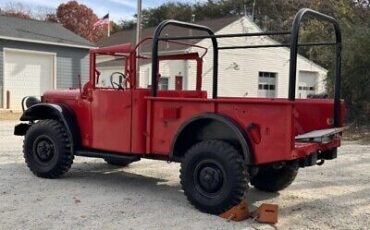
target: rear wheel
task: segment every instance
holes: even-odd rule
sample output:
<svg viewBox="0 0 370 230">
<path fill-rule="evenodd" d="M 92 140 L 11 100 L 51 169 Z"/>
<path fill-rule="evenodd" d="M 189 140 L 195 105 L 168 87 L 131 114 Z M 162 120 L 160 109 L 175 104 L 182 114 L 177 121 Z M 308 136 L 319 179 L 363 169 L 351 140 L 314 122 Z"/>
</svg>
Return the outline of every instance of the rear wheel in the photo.
<svg viewBox="0 0 370 230">
<path fill-rule="evenodd" d="M 111 165 L 124 167 L 129 165 L 130 164 L 134 162 L 135 161 L 130 160 L 118 159 L 106 158 L 104 159 L 107 164 Z"/>
<path fill-rule="evenodd" d="M 298 168 L 299 167 L 295 166 L 286 165 L 279 168 L 275 168 L 272 166 L 268 166 L 260 168 L 258 172 L 251 180 L 251 184 L 258 189 L 264 191 L 272 192 L 276 192 L 286 188 L 293 182 L 298 172 Z"/>
<path fill-rule="evenodd" d="M 64 126 L 61 122 L 54 120 L 41 120 L 30 127 L 25 136 L 23 151 L 26 164 L 35 175 L 46 178 L 58 178 L 69 170 L 73 162 L 74 156 L 71 150 L 71 143 Z"/>
<path fill-rule="evenodd" d="M 181 165 L 180 174 L 181 183 L 185 194 L 190 202 L 198 209 L 204 212 L 215 214 L 219 214 L 227 210 L 241 202 L 248 188 L 246 165 L 238 151 L 231 145 L 222 141 L 210 140 L 201 142 L 195 145 L 188 150 Z"/>
</svg>

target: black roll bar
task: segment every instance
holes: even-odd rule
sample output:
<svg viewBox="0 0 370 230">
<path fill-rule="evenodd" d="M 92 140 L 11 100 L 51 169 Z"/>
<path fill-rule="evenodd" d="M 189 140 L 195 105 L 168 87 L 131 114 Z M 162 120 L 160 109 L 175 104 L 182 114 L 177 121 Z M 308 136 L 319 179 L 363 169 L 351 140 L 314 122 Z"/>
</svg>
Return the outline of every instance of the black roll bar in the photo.
<svg viewBox="0 0 370 230">
<path fill-rule="evenodd" d="M 152 87 L 151 94 L 154 98 L 157 94 L 157 75 L 159 66 L 158 65 L 158 46 L 159 40 L 168 40 L 168 39 L 160 37 L 161 33 L 166 26 L 171 25 L 191 29 L 207 32 L 209 34 L 208 38 L 211 38 L 213 46 L 213 89 L 212 96 L 214 99 L 217 98 L 218 80 L 218 46 L 216 38 L 211 36 L 214 36 L 214 32 L 209 28 L 205 26 L 190 23 L 174 20 L 167 20 L 160 23 L 157 27 L 154 33 L 153 39 L 152 54 Z"/>
<path fill-rule="evenodd" d="M 213 87 L 212 98 L 216 99 L 218 95 L 218 50 L 252 48 L 261 48 L 290 47 L 289 87 L 288 100 L 295 101 L 296 84 L 298 47 L 303 46 L 312 46 L 335 45 L 336 49 L 335 82 L 334 105 L 334 127 L 338 127 L 341 113 L 340 108 L 341 69 L 341 57 L 342 41 L 340 28 L 338 22 L 332 17 L 307 8 L 302 8 L 295 16 L 292 26 L 292 31 L 290 32 L 285 31 L 273 32 L 242 33 L 232 34 L 225 34 L 215 35 L 213 31 L 209 28 L 204 26 L 190 23 L 173 20 L 168 20 L 164 21 L 158 25 L 154 33 L 153 39 L 152 56 L 152 91 L 151 95 L 155 97 L 157 94 L 157 75 L 159 66 L 158 65 L 158 44 L 161 39 L 165 41 L 172 40 L 203 39 L 209 38 L 212 40 L 213 48 Z M 298 43 L 300 26 L 304 17 L 309 17 L 314 18 L 331 23 L 334 27 L 335 30 L 336 42 Z M 232 46 L 218 47 L 217 38 L 246 37 L 277 35 L 287 35 L 291 33 L 291 40 L 290 44 L 284 44 L 241 46 Z M 207 32 L 209 35 L 195 36 L 160 37 L 162 31 L 167 25 L 172 25 L 185 28 L 198 30 Z"/>
<path fill-rule="evenodd" d="M 249 37 L 264 36 L 283 35 L 289 35 L 292 33 L 289 31 L 279 31 L 275 32 L 264 32 L 244 33 L 224 34 L 212 35 L 208 35 L 188 36 L 181 36 L 169 37 L 161 38 L 161 40 L 185 40 L 196 39 L 215 38 L 225 38 L 244 37 Z"/>
<path fill-rule="evenodd" d="M 330 23 L 334 26 L 336 39 L 335 45 L 336 47 L 335 85 L 334 102 L 334 127 L 338 127 L 339 125 L 340 111 L 340 99 L 341 77 L 341 58 L 342 40 L 340 28 L 338 22 L 334 18 L 316 11 L 310 9 L 304 8 L 297 13 L 293 22 L 292 29 L 290 52 L 290 58 L 289 81 L 289 100 L 295 100 L 296 82 L 297 58 L 298 52 L 298 48 L 299 32 L 301 23 L 303 18 L 307 16 L 325 21 Z"/>
<path fill-rule="evenodd" d="M 275 44 L 271 45 L 256 45 L 238 46 L 229 46 L 221 47 L 217 48 L 220 50 L 233 49 L 243 49 L 260 48 L 269 48 L 286 47 L 290 47 L 290 44 Z M 323 46 L 336 45 L 336 43 L 330 42 L 321 42 L 319 43 L 299 43 L 298 46 Z"/>
</svg>

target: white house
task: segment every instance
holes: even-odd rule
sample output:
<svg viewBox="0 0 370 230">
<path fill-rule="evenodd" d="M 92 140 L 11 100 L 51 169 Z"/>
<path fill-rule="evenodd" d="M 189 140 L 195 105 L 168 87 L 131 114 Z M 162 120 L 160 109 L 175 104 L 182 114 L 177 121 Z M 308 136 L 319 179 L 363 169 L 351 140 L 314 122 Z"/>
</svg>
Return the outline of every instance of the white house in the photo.
<svg viewBox="0 0 370 230">
<path fill-rule="evenodd" d="M 288 86 L 290 49 L 281 47 L 279 48 L 237 49 L 219 51 L 219 81 L 218 88 L 220 96 L 272 97 L 285 98 L 288 96 Z M 195 61 L 161 61 L 159 71 L 161 76 L 159 88 L 163 89 L 181 89 L 188 90 L 195 89 L 196 67 Z M 325 92 L 325 81 L 327 70 L 304 57 L 299 55 L 297 67 L 297 81 L 296 98 L 306 98 L 308 94 L 317 94 Z M 230 17 L 198 22 L 211 28 L 218 34 L 241 33 L 252 32 L 262 32 L 260 28 L 248 17 Z M 208 91 L 208 95 L 211 95 L 212 89 L 212 67 L 213 63 L 212 56 L 213 51 L 210 39 L 196 40 L 191 40 L 192 44 L 205 47 L 209 49 L 203 63 L 202 88 Z M 219 46 L 275 44 L 278 42 L 267 36 L 261 37 L 252 37 L 222 38 L 218 39 Z M 133 39 L 134 31 L 124 31 L 104 40 L 99 43 L 99 46 L 114 45 L 121 43 L 129 42 Z M 200 48 L 185 47 L 169 43 L 161 45 L 161 52 L 166 53 L 203 52 Z M 148 87 L 151 83 L 151 63 L 147 62 L 140 65 L 140 87 Z M 178 28 L 170 28 L 162 34 L 166 36 L 180 36 L 184 34 L 196 34 L 196 31 L 191 31 Z M 110 66 L 108 62 L 101 66 L 103 72 L 122 71 L 122 66 L 113 65 L 116 61 Z M 148 28 L 143 31 L 144 35 L 151 36 L 155 28 Z M 147 46 L 142 48 L 144 53 L 148 53 L 151 46 Z"/>
</svg>

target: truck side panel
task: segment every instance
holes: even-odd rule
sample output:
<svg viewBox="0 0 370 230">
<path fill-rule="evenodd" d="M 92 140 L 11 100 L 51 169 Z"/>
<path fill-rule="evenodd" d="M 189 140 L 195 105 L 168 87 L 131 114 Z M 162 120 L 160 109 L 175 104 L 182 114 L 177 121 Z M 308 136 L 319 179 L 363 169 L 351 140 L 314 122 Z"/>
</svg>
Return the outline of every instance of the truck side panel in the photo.
<svg viewBox="0 0 370 230">
<path fill-rule="evenodd" d="M 227 114 L 231 117 L 245 129 L 250 137 L 253 148 L 255 162 L 259 164 L 283 160 L 287 160 L 291 159 L 291 150 L 294 136 L 292 136 L 293 125 L 292 120 L 292 104 L 268 103 L 257 103 L 219 103 L 218 108 L 218 112 L 222 114 Z"/>
<path fill-rule="evenodd" d="M 172 143 L 174 137 L 177 131 L 182 124 L 194 116 L 207 112 L 214 112 L 214 104 L 208 100 L 203 100 L 195 102 L 190 100 L 175 102 L 171 100 L 153 100 L 148 100 L 148 105 L 151 116 L 148 116 L 147 124 L 147 133 L 149 134 L 147 137 L 147 153 L 154 153 L 164 155 L 168 155 L 170 151 L 170 147 Z"/>
<path fill-rule="evenodd" d="M 146 139 L 149 138 L 147 127 L 147 121 L 149 126 L 150 123 L 151 115 L 150 105 L 149 107 L 147 98 L 150 94 L 150 89 L 137 89 L 132 91 L 132 122 L 131 127 L 132 131 L 131 136 L 132 143 L 131 144 L 131 153 L 151 153 L 151 151 L 147 150 L 147 142 L 151 141 Z M 159 97 L 168 97 L 177 98 L 178 101 L 182 100 L 182 98 L 207 98 L 207 95 L 205 91 L 173 91 L 161 90 L 157 92 Z M 160 110 L 156 111 L 156 113 Z"/>
<path fill-rule="evenodd" d="M 157 98 L 149 98 L 148 105 L 150 114 L 147 127 L 147 153 L 152 153 L 166 155 L 170 152 L 170 146 L 177 131 L 184 122 L 201 113 L 212 112 L 226 115 L 238 123 L 242 129 L 246 130 L 249 136 L 253 136 L 252 132 L 256 132 L 260 135 L 260 140 L 252 140 L 251 147 L 254 154 L 256 164 L 266 163 L 275 161 L 291 159 L 291 155 L 294 142 L 292 133 L 293 131 L 293 117 L 292 113 L 293 105 L 289 101 L 285 100 L 280 101 L 247 99 L 218 99 L 214 100 L 204 99 L 185 99 L 178 100 L 171 98 Z M 248 126 L 252 123 L 256 125 L 258 131 L 252 131 L 248 130 Z"/>
</svg>

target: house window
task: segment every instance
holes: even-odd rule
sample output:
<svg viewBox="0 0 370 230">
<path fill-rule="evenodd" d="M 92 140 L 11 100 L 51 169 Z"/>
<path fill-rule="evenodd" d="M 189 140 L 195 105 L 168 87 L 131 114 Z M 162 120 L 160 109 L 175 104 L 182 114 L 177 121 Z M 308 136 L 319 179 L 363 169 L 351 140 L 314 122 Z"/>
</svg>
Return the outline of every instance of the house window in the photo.
<svg viewBox="0 0 370 230">
<path fill-rule="evenodd" d="M 259 72 L 259 76 L 258 93 L 258 97 L 276 97 L 276 79 L 277 73 L 269 72 Z"/>
<path fill-rule="evenodd" d="M 169 78 L 165 77 L 161 77 L 159 80 L 159 90 L 168 90 L 169 82 Z"/>
</svg>

